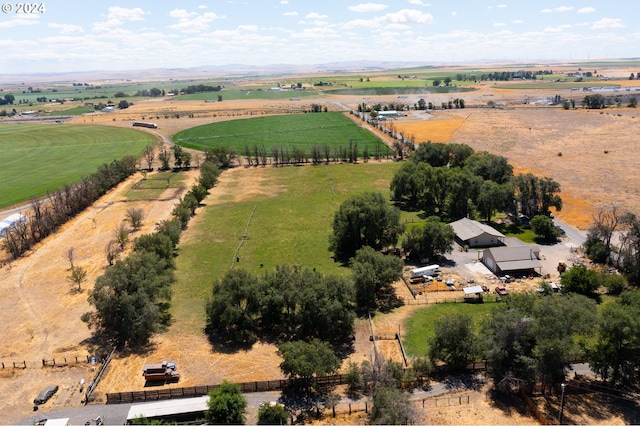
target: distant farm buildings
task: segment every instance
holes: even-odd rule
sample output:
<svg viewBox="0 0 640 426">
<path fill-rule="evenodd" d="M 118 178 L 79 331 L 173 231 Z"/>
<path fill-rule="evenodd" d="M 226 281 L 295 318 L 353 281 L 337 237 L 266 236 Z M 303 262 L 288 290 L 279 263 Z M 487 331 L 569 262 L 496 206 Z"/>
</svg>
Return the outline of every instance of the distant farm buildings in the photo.
<svg viewBox="0 0 640 426">
<path fill-rule="evenodd" d="M 16 213 L 0 221 L 0 238 L 3 238 L 8 231 L 12 228 L 27 221 L 27 217 L 21 214 Z"/>
</svg>

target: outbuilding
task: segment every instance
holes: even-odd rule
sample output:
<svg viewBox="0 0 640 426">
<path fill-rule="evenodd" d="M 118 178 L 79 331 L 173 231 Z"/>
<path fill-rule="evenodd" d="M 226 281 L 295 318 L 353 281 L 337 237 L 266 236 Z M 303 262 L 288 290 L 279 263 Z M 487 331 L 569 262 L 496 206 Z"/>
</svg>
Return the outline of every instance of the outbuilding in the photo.
<svg viewBox="0 0 640 426">
<path fill-rule="evenodd" d="M 0 238 L 5 236 L 3 235 L 9 230 L 19 224 L 27 221 L 27 217 L 19 213 L 16 213 L 0 221 Z"/>
<path fill-rule="evenodd" d="M 493 247 L 482 251 L 481 260 L 484 265 L 497 275 L 509 274 L 513 275 L 522 274 L 527 274 L 534 272 L 541 274 L 542 265 L 540 261 L 540 248 L 536 245 L 519 245 L 521 246 Z"/>
<path fill-rule="evenodd" d="M 464 218 L 451 223 L 450 225 L 454 231 L 457 241 L 461 246 L 474 247 L 487 247 L 503 245 L 505 237 L 502 233 L 490 226 L 467 218 Z"/>
</svg>

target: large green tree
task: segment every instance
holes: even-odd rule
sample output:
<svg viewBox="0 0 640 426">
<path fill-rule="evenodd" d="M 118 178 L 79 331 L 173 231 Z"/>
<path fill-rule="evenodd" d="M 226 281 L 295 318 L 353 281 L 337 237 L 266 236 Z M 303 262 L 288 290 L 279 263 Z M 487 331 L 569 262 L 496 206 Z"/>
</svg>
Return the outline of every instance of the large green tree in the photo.
<svg viewBox="0 0 640 426">
<path fill-rule="evenodd" d="M 411 401 L 408 394 L 393 386 L 388 385 L 377 388 L 373 393 L 373 406 L 369 418 L 371 424 L 378 425 L 397 425 L 412 424 L 416 422 L 417 418 L 417 413 L 414 405 Z"/>
<path fill-rule="evenodd" d="M 355 290 L 356 302 L 360 308 L 373 308 L 377 307 L 381 299 L 388 299 L 392 290 L 392 283 L 398 280 L 402 275 L 403 261 L 397 257 L 383 254 L 374 250 L 370 247 L 364 247 L 357 251 L 350 264 L 353 274 L 353 278 L 355 285 Z"/>
<path fill-rule="evenodd" d="M 558 229 L 551 218 L 545 215 L 536 215 L 531 219 L 530 224 L 533 231 L 539 238 L 546 242 L 555 243 L 560 233 Z"/>
<path fill-rule="evenodd" d="M 462 312 L 456 312 L 451 315 L 444 316 L 436 320 L 434 334 L 429 343 L 430 351 L 429 355 L 432 362 L 437 361 L 441 361 L 456 368 L 464 367 L 470 362 L 475 361 L 479 353 L 479 347 L 478 338 L 475 333 L 473 324 L 473 320 L 471 316 Z"/>
<path fill-rule="evenodd" d="M 432 260 L 440 256 L 451 252 L 452 250 L 455 234 L 450 225 L 441 223 L 438 217 L 428 217 L 423 226 L 414 226 L 407 232 L 403 245 L 404 250 L 412 257 L 419 260 Z"/>
<path fill-rule="evenodd" d="M 280 365 L 281 372 L 290 378 L 295 379 L 301 379 L 307 387 L 313 387 L 313 379 L 336 373 L 340 367 L 341 362 L 327 343 L 317 339 L 314 339 L 309 342 L 300 340 L 282 343 L 278 348 L 283 360 Z"/>
<path fill-rule="evenodd" d="M 224 380 L 219 387 L 213 390 L 209 393 L 208 408 L 205 412 L 205 416 L 209 424 L 245 424 L 245 412 L 247 405 L 246 399 L 242 394 L 238 385 Z"/>
<path fill-rule="evenodd" d="M 109 336 L 121 347 L 138 347 L 146 345 L 152 335 L 166 325 L 169 319 L 167 311 L 171 293 L 170 288 L 175 279 L 172 267 L 170 262 L 154 253 L 143 250 L 133 253 L 125 259 L 118 261 L 96 280 L 95 286 L 89 296 L 89 302 L 97 311 L 84 314 L 82 320 Z"/>
<path fill-rule="evenodd" d="M 637 373 L 640 368 L 640 359 L 637 355 L 640 351 L 640 320 L 638 316 L 640 309 L 640 290 L 635 290 L 623 293 L 617 300 L 606 303 L 599 312 L 600 316 L 597 329 L 597 338 L 595 346 L 589 352 L 589 363 L 592 370 L 612 385 L 625 384 L 630 384 L 637 380 Z"/>
<path fill-rule="evenodd" d="M 522 213 L 529 217 L 532 217 L 538 214 L 549 214 L 551 206 L 558 211 L 562 209 L 562 200 L 558 194 L 560 193 L 560 185 L 552 179 L 547 177 L 539 177 L 530 173 L 513 176 L 513 181 L 516 191 L 516 195 L 521 207 Z"/>
<path fill-rule="evenodd" d="M 333 225 L 333 231 L 330 237 L 330 248 L 335 254 L 338 259 L 347 260 L 354 256 L 356 251 L 365 246 L 369 246 L 377 250 L 396 244 L 403 228 L 400 222 L 400 213 L 398 209 L 390 205 L 380 192 L 368 192 L 355 195 L 343 202 L 334 216 Z"/>
<path fill-rule="evenodd" d="M 596 300 L 601 299 L 598 290 L 600 282 L 597 272 L 595 270 L 589 269 L 584 265 L 575 265 L 561 274 L 561 283 L 563 287 L 563 291 L 572 293 L 581 294 Z"/>
</svg>

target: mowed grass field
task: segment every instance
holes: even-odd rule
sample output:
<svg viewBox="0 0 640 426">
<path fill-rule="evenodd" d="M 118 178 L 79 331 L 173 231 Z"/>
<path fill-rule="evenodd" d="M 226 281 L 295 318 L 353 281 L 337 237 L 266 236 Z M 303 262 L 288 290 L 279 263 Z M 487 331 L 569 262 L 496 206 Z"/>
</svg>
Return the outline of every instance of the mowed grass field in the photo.
<svg viewBox="0 0 640 426">
<path fill-rule="evenodd" d="M 35 124 L 0 125 L 0 128 L 0 204 L 1 208 L 21 203 L 35 197 L 41 196 L 66 184 L 78 182 L 82 177 L 95 172 L 100 165 L 119 159 L 127 155 L 140 156 L 145 146 L 155 143 L 155 137 L 140 131 L 102 126 L 92 126 L 57 124 Z"/>
<path fill-rule="evenodd" d="M 328 112 L 326 113 L 314 113 L 283 115 L 242 119 L 209 124 L 188 129 L 180 132 L 172 137 L 173 142 L 188 148 L 203 150 L 209 147 L 223 146 L 228 148 L 235 147 L 239 155 L 243 155 L 245 146 L 249 146 L 252 151 L 254 146 L 264 146 L 269 157 L 271 153 L 271 147 L 288 147 L 291 154 L 293 147 L 304 148 L 308 154 L 312 145 L 330 145 L 332 154 L 334 147 L 349 147 L 349 143 L 356 143 L 361 154 L 366 145 L 372 157 L 376 151 L 376 145 L 382 154 L 391 152 L 381 140 L 366 130 L 360 127 L 349 118 L 338 112 Z"/>
<path fill-rule="evenodd" d="M 206 299 L 210 296 L 213 283 L 230 270 L 234 256 L 240 259 L 234 266 L 258 274 L 273 270 L 278 264 L 297 264 L 327 274 L 347 275 L 350 270 L 332 259 L 328 241 L 335 212 L 345 199 L 355 194 L 367 191 L 379 191 L 388 197 L 390 181 L 402 163 L 383 162 L 366 163 L 274 168 L 270 167 L 225 171 L 221 177 L 221 182 L 204 201 L 206 207 L 198 209 L 181 241 L 177 261 L 177 283 L 173 286 L 172 313 L 175 322 L 172 332 L 183 333 L 201 333 L 205 323 L 204 310 Z M 401 218 L 411 220 L 417 217 L 412 213 L 403 213 Z M 246 240 L 241 239 L 251 215 Z"/>
<path fill-rule="evenodd" d="M 491 310 L 499 306 L 495 303 L 472 304 L 460 303 L 443 303 L 419 309 L 414 312 L 404 323 L 406 334 L 403 338 L 403 343 L 409 356 L 427 356 L 429 348 L 428 340 L 435 335 L 435 324 L 438 319 L 459 312 L 463 312 L 473 317 L 475 329 L 479 329 L 483 321 L 489 318 Z"/>
</svg>

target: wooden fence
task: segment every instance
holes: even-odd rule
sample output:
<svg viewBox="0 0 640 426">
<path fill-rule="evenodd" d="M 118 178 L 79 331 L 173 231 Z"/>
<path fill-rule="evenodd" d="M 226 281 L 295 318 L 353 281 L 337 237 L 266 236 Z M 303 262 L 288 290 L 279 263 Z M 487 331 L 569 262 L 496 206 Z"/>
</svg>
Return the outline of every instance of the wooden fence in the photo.
<svg viewBox="0 0 640 426">
<path fill-rule="evenodd" d="M 219 387 L 219 385 L 204 385 L 199 386 L 180 388 L 169 388 L 127 392 L 111 393 L 106 393 L 107 403 L 128 403 L 135 402 L 152 401 L 177 398 L 205 396 L 211 391 Z M 281 379 L 275 380 L 237 383 L 243 393 L 278 391 L 290 386 L 295 386 L 303 382 L 299 379 Z M 345 375 L 334 375 L 314 379 L 315 383 L 321 386 L 333 386 L 340 385 L 345 383 Z"/>
<path fill-rule="evenodd" d="M 526 392 L 524 388 L 520 388 L 520 394 L 522 398 L 525 402 L 533 414 L 540 424 L 544 425 L 548 425 L 555 424 L 555 422 L 551 422 L 538 408 L 536 404 L 531 400 L 529 396 Z"/>
<path fill-rule="evenodd" d="M 56 358 L 43 358 L 39 361 L 30 361 L 28 364 L 25 360 L 21 361 L 0 361 L 0 369 L 12 368 L 21 369 L 41 367 L 60 367 L 73 364 L 88 363 L 90 362 L 90 355 L 69 355 Z"/>
</svg>

